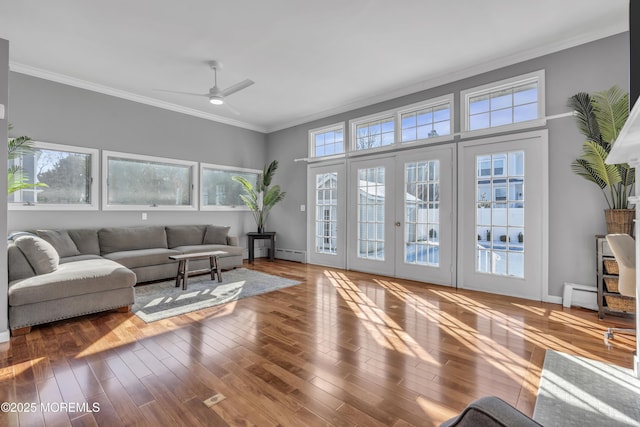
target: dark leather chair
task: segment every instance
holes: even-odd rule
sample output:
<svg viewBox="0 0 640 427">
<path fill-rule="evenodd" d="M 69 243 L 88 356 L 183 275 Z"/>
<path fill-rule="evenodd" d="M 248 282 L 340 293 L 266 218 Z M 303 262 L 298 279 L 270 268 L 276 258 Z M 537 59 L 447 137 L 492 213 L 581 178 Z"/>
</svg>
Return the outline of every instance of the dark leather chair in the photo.
<svg viewBox="0 0 640 427">
<path fill-rule="evenodd" d="M 457 416 L 441 424 L 440 427 L 543 427 L 541 425 L 512 406 L 504 401 L 496 397 L 483 397 L 471 403 Z"/>
</svg>

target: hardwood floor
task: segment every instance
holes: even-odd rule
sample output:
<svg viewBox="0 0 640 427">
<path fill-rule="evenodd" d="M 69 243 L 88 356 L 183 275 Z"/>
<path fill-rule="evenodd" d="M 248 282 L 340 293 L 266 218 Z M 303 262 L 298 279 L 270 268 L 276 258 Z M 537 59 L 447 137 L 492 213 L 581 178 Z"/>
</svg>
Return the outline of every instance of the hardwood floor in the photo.
<svg viewBox="0 0 640 427">
<path fill-rule="evenodd" d="M 599 322 L 596 312 L 414 282 L 285 261 L 268 262 L 259 260 L 250 268 L 304 282 L 300 285 L 148 324 L 131 313 L 102 313 L 33 328 L 30 334 L 13 338 L 0 348 L 0 402 L 28 405 L 18 412 L 0 412 L 0 426 L 104 426 L 147 425 L 224 426 L 228 425 L 285 426 L 431 426 L 455 415 L 469 402 L 481 396 L 497 395 L 531 416 L 546 348 L 631 367 L 635 338 L 618 335 L 610 351 L 603 345 L 603 330 L 612 325 L 632 325 L 632 320 L 609 316 Z M 220 402 L 208 406 L 208 398 Z"/>
</svg>

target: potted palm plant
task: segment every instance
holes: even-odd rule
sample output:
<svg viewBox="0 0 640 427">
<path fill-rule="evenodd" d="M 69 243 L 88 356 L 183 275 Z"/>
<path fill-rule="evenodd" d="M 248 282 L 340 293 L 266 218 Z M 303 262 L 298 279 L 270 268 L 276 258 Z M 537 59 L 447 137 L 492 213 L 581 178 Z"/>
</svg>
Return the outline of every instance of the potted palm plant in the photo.
<svg viewBox="0 0 640 427">
<path fill-rule="evenodd" d="M 591 94 L 583 92 L 578 93 L 569 98 L 568 105 L 574 110 L 579 131 L 584 135 L 586 139 L 582 147 L 582 154 L 571 164 L 573 172 L 596 184 L 602 192 L 608 206 L 605 212 L 608 233 L 624 233 L 632 235 L 633 231 L 633 219 L 636 212 L 630 208 L 629 198 L 632 194 L 635 177 L 634 169 L 625 163 L 612 165 L 606 164 L 605 161 L 620 131 L 628 118 L 629 110 L 628 93 L 616 86 L 607 90 Z"/>
<path fill-rule="evenodd" d="M 35 187 L 47 187 L 45 183 L 28 183 L 28 177 L 21 166 L 14 164 L 8 167 L 8 195 L 23 189 L 27 189 Z M 15 138 L 9 138 L 8 143 L 8 159 L 10 162 L 22 156 L 32 154 L 34 150 L 31 139 L 26 136 L 22 136 Z M 12 130 L 12 125 L 9 123 L 8 129 Z"/>
<path fill-rule="evenodd" d="M 263 232 L 269 212 L 276 204 L 284 199 L 286 192 L 282 192 L 278 185 L 271 186 L 272 179 L 278 167 L 278 162 L 275 160 L 263 168 L 263 172 L 259 174 L 255 185 L 244 177 L 240 176 L 235 176 L 231 179 L 241 184 L 245 190 L 245 194 L 240 195 L 243 201 L 252 212 L 257 225 L 259 234 Z"/>
</svg>

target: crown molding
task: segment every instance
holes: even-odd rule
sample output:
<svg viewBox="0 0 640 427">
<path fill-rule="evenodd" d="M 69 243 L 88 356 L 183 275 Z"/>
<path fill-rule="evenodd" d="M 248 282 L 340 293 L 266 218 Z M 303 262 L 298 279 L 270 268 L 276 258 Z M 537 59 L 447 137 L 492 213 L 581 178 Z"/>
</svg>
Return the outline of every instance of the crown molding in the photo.
<svg viewBox="0 0 640 427">
<path fill-rule="evenodd" d="M 130 92 L 76 78 L 23 64 L 10 61 L 9 65 L 10 71 L 44 79 L 71 86 L 116 97 L 139 103 L 148 105 L 208 120 L 255 131 L 265 133 L 266 129 L 263 127 L 213 114 L 148 97 L 143 96 Z"/>
<path fill-rule="evenodd" d="M 422 91 L 498 69 L 588 43 L 628 31 L 628 22 L 613 24 L 605 27 L 593 28 L 588 32 L 571 38 L 562 40 L 479 64 L 454 72 L 449 72 L 429 78 L 414 84 L 376 95 L 358 99 L 343 105 L 288 122 L 279 124 L 271 127 L 267 127 L 266 131 L 270 133 L 285 129 L 331 116 Z"/>
</svg>

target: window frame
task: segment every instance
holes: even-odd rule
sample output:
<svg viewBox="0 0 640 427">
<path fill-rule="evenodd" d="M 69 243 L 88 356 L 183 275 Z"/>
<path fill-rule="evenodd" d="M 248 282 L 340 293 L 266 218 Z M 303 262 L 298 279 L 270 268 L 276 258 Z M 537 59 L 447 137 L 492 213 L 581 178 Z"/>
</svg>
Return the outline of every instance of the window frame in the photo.
<svg viewBox="0 0 640 427">
<path fill-rule="evenodd" d="M 199 178 L 200 186 L 199 195 L 200 211 L 250 211 L 250 209 L 243 203 L 239 205 L 204 205 L 204 181 L 203 177 L 205 169 L 249 173 L 254 173 L 258 175 L 264 171 L 256 169 L 242 168 L 230 166 L 205 163 L 199 163 Z"/>
<path fill-rule="evenodd" d="M 400 146 L 427 145 L 450 140 L 454 138 L 454 121 L 455 117 L 454 102 L 454 93 L 449 94 L 412 104 L 403 107 L 397 110 L 396 115 L 396 143 Z M 402 116 L 408 113 L 417 112 L 422 110 L 439 106 L 444 104 L 448 104 L 450 113 L 449 124 L 449 133 L 445 135 L 439 135 L 435 137 L 411 140 L 406 142 L 402 140 Z"/>
<path fill-rule="evenodd" d="M 7 210 L 13 210 L 58 211 L 95 211 L 99 210 L 99 160 L 100 150 L 92 148 L 53 143 L 40 141 L 30 140 L 31 144 L 33 148 L 40 149 L 90 155 L 90 169 L 91 173 L 89 186 L 90 192 L 89 197 L 91 202 L 87 204 L 51 204 L 43 203 L 27 204 L 24 202 L 7 202 Z"/>
<path fill-rule="evenodd" d="M 461 137 L 462 138 L 467 138 L 498 133 L 517 131 L 534 127 L 543 126 L 546 124 L 545 109 L 545 69 L 540 70 L 506 79 L 489 83 L 464 90 L 460 92 Z M 537 108 L 537 118 L 530 120 L 474 130 L 469 130 L 470 122 L 470 107 L 469 103 L 471 98 L 527 84 L 536 83 L 538 91 Z"/>
<path fill-rule="evenodd" d="M 309 159 L 318 160 L 323 160 L 341 158 L 345 156 L 348 150 L 348 144 L 345 126 L 345 121 L 308 130 L 308 147 Z M 330 155 L 318 156 L 315 155 L 316 148 L 315 143 L 315 136 L 337 130 L 341 130 L 343 135 L 343 141 L 342 152 Z"/>
<path fill-rule="evenodd" d="M 102 210 L 107 211 L 145 211 L 149 210 L 164 211 L 198 211 L 198 183 L 198 162 L 193 161 L 181 160 L 152 156 L 112 151 L 102 150 Z M 171 164 L 179 166 L 188 166 L 191 170 L 191 204 L 187 206 L 161 205 L 121 205 L 108 203 L 109 185 L 108 181 L 109 171 L 109 159 L 115 158 Z"/>
<path fill-rule="evenodd" d="M 393 150 L 398 146 L 397 133 L 397 110 L 393 109 L 349 120 L 350 137 L 349 144 L 349 152 L 351 156 Z M 391 119 L 393 123 L 394 135 L 394 142 L 388 145 L 384 145 L 376 147 L 364 149 L 357 149 L 357 126 L 377 121 L 383 121 L 387 119 Z"/>
</svg>

